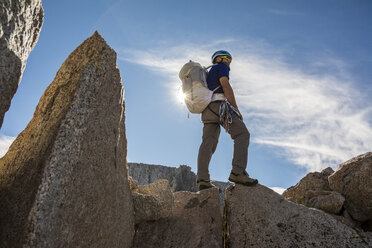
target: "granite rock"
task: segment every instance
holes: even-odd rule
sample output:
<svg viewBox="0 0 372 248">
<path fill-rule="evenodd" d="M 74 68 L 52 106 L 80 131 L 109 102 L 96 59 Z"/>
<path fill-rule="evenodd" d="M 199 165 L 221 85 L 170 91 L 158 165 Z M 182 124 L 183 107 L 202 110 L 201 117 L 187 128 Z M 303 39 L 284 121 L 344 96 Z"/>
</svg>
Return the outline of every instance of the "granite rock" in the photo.
<svg viewBox="0 0 372 248">
<path fill-rule="evenodd" d="M 341 212 L 345 199 L 340 193 L 332 191 L 329 185 L 328 177 L 334 172 L 332 168 L 328 167 L 321 172 L 313 172 L 308 174 L 303 178 L 294 186 L 289 188 L 283 192 L 283 195 L 287 200 L 313 208 L 319 209 L 331 214 L 338 214 Z"/>
<path fill-rule="evenodd" d="M 308 174 L 303 178 L 294 186 L 291 187 L 284 191 L 282 195 L 287 199 L 291 201 L 296 203 L 301 204 L 308 206 L 308 203 L 311 198 L 320 195 L 324 195 L 324 192 L 330 192 L 331 190 L 329 186 L 328 180 L 328 176 L 332 174 L 333 170 L 331 168 L 327 168 L 320 172 L 313 172 Z M 311 191 L 311 193 L 308 192 Z"/>
<path fill-rule="evenodd" d="M 339 222 L 329 215 L 319 210 L 313 209 L 287 201 L 280 195 L 268 188 L 260 185 L 253 187 L 247 187 L 239 185 L 231 186 L 226 190 L 224 223 L 225 229 L 225 247 L 235 248 L 250 247 L 258 247 L 262 248 L 271 247 L 325 247 L 371 247 L 372 243 L 372 239 L 365 233 L 358 233 L 353 229 Z"/>
<path fill-rule="evenodd" d="M 307 196 L 311 194 L 311 193 L 315 193 L 315 196 L 307 198 L 311 199 L 307 202 L 306 206 L 319 209 L 331 214 L 339 214 L 342 210 L 345 199 L 340 193 L 333 191 L 326 191 L 322 192 L 320 191 L 316 192 L 312 191 L 310 191 L 305 195 Z"/>
<path fill-rule="evenodd" d="M 130 176 L 128 176 L 128 179 L 131 192 L 132 192 L 137 189 L 138 189 L 138 185 L 139 186 L 137 181 Z"/>
<path fill-rule="evenodd" d="M 134 240 L 133 248 L 142 248 L 157 247 L 168 248 L 174 247 L 181 248 L 192 248 L 196 247 L 211 248 L 215 248 L 222 247 L 222 220 L 219 205 L 219 191 L 215 188 L 211 188 L 196 193 L 183 191 L 174 193 L 174 199 L 175 205 L 171 216 L 167 218 L 152 222 L 142 223 L 138 225 Z"/>
<path fill-rule="evenodd" d="M 154 197 L 150 195 L 141 194 L 137 193 L 132 193 L 133 206 L 134 208 L 135 224 L 137 224 L 148 221 L 157 220 L 161 218 L 159 211 L 161 208 L 161 206 L 158 200 Z"/>
<path fill-rule="evenodd" d="M 133 187 L 132 192 L 133 203 L 135 212 L 135 223 L 138 224 L 142 222 L 148 221 L 152 221 L 171 216 L 173 207 L 173 194 L 169 186 L 168 181 L 163 179 L 160 179 L 154 183 L 148 185 Z"/>
<path fill-rule="evenodd" d="M 343 209 L 342 213 L 337 215 L 335 214 L 331 214 L 335 219 L 346 225 L 347 225 L 352 228 L 358 231 L 363 231 L 363 229 L 361 225 L 362 224 L 358 222 L 353 219 L 352 218 L 349 214 L 346 209 Z"/>
<path fill-rule="evenodd" d="M 0 247 L 90 247 L 130 247 L 134 233 L 134 215 L 128 179 L 126 159 L 127 147 L 125 131 L 125 113 L 123 91 L 120 74 L 116 64 L 116 53 L 107 44 L 100 35 L 96 32 L 72 52 L 59 70 L 54 80 L 42 96 L 32 119 L 23 132 L 19 134 L 4 157 L 0 159 Z"/>
<path fill-rule="evenodd" d="M 345 197 L 345 201 L 344 205 L 350 215 L 356 220 L 360 222 L 367 222 L 372 220 L 372 152 L 368 152 L 345 162 L 339 166 L 336 172 L 329 176 L 329 184 L 332 189 L 340 193 Z"/>
<path fill-rule="evenodd" d="M 43 17 L 44 13 L 41 0 L 6 0 L 4 1 L 0 1 L 0 129 L 2 125 L 5 112 L 10 108 L 11 100 L 16 92 L 24 70 L 28 56 L 35 45 L 37 43 L 43 22 Z"/>
</svg>

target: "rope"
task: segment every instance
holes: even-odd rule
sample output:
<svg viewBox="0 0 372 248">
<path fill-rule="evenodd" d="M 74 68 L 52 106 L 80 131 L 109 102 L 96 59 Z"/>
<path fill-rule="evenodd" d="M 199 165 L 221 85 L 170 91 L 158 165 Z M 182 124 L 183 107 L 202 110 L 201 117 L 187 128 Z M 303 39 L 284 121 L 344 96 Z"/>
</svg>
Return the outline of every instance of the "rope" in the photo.
<svg viewBox="0 0 372 248">
<path fill-rule="evenodd" d="M 220 123 L 224 128 L 226 131 L 227 132 L 228 132 L 233 119 L 234 113 L 235 111 L 235 114 L 238 114 L 236 109 L 226 100 L 227 101 L 225 101 L 221 103 L 219 111 Z"/>
</svg>

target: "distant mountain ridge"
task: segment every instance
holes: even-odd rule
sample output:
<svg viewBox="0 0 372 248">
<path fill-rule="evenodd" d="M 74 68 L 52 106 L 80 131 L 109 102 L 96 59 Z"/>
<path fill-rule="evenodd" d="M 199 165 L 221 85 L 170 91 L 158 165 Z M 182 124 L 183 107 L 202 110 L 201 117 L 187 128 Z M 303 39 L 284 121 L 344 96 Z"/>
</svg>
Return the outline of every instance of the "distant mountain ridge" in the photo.
<svg viewBox="0 0 372 248">
<path fill-rule="evenodd" d="M 128 162 L 128 172 L 131 177 L 137 181 L 139 185 L 144 185 L 153 183 L 160 179 L 164 179 L 168 180 L 170 187 L 173 192 L 181 191 L 185 191 L 196 192 L 198 191 L 196 174 L 192 171 L 190 166 L 185 165 L 181 165 L 177 168 L 178 167 L 171 167 L 167 166 L 150 164 L 138 163 L 134 163 Z M 228 182 L 214 181 L 212 179 L 212 183 L 220 190 L 220 203 L 221 207 L 223 209 L 225 189 L 232 184 Z"/>
</svg>

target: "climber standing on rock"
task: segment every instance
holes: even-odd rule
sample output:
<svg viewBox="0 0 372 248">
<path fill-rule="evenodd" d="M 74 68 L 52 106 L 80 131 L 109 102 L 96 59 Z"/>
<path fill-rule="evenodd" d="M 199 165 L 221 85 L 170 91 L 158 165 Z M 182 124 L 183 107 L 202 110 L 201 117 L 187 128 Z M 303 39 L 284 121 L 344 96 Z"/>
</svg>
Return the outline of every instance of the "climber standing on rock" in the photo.
<svg viewBox="0 0 372 248">
<path fill-rule="evenodd" d="M 230 65 L 232 61 L 232 57 L 230 53 L 223 50 L 219 50 L 213 54 L 211 59 L 213 64 L 208 74 L 207 81 L 209 90 L 215 90 L 212 97 L 212 101 L 202 113 L 201 119 L 204 124 L 202 140 L 199 150 L 197 165 L 197 183 L 200 190 L 215 187 L 210 181 L 209 169 L 209 164 L 212 156 L 216 149 L 220 133 L 220 125 L 222 125 L 234 141 L 234 150 L 232 164 L 232 170 L 229 179 L 230 181 L 248 186 L 252 186 L 257 185 L 258 181 L 249 177 L 248 173 L 246 172 L 250 134 L 243 121 L 243 117 L 238 108 L 233 90 L 229 82 L 229 77 Z"/>
</svg>

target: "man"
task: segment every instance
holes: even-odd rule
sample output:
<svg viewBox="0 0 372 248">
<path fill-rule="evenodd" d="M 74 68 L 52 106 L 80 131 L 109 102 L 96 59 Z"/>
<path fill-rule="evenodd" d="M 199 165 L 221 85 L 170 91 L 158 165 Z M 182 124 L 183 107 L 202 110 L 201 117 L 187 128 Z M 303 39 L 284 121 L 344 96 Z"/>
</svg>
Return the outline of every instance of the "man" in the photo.
<svg viewBox="0 0 372 248">
<path fill-rule="evenodd" d="M 252 186 L 257 185 L 258 181 L 249 177 L 246 171 L 250 134 L 245 125 L 243 119 L 236 102 L 233 90 L 229 82 L 230 63 L 232 62 L 232 57 L 230 53 L 223 50 L 215 52 L 212 56 L 212 61 L 213 65 L 209 72 L 207 79 L 208 89 L 215 90 L 211 102 L 203 112 L 201 117 L 204 124 L 202 142 L 199 149 L 198 159 L 197 163 L 198 169 L 197 177 L 199 190 L 210 188 L 215 186 L 210 182 L 210 177 L 208 168 L 212 156 L 216 149 L 220 133 L 220 124 L 224 127 L 234 141 L 234 149 L 231 173 L 229 177 L 230 181 L 248 186 Z"/>
</svg>

